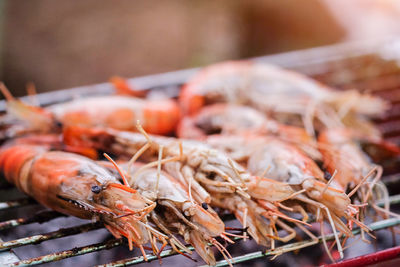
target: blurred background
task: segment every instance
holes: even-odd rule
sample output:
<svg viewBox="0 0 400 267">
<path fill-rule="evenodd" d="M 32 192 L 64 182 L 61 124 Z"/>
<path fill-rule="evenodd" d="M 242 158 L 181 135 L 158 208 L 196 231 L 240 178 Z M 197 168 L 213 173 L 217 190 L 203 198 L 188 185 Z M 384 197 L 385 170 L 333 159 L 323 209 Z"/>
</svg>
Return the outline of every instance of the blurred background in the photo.
<svg viewBox="0 0 400 267">
<path fill-rule="evenodd" d="M 309 0 L 305 1 L 291 0 L 262 0 L 238 1 L 232 0 L 210 1 L 186 1 L 178 0 L 156 1 L 151 0 L 121 1 L 100 0 L 66 1 L 38 0 L 34 1 L 14 0 L 0 0 L 0 77 L 15 95 L 26 95 L 25 87 L 27 82 L 34 82 L 39 92 L 103 82 L 108 80 L 112 75 L 131 77 L 204 65 L 223 60 L 245 58 L 348 41 L 383 38 L 388 35 L 400 34 L 400 3 L 395 0 L 335 0 Z"/>
</svg>

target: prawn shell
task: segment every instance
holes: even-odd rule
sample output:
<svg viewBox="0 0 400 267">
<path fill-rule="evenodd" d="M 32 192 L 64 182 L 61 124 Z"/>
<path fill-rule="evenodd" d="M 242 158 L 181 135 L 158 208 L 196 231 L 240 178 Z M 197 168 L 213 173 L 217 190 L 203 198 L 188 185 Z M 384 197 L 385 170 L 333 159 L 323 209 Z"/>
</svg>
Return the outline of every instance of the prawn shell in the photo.
<svg viewBox="0 0 400 267">
<path fill-rule="evenodd" d="M 57 120 L 68 126 L 108 127 L 120 130 L 131 131 L 136 131 L 137 120 L 139 121 L 147 132 L 155 134 L 168 134 L 175 130 L 180 116 L 180 111 L 178 106 L 174 101 L 169 99 L 157 100 L 148 100 L 124 96 L 115 95 L 111 96 L 102 96 L 85 98 L 51 106 L 49 109 L 54 115 Z"/>
<path fill-rule="evenodd" d="M 248 188 L 248 192 L 252 197 L 269 201 L 273 202 L 276 201 L 281 201 L 287 198 L 295 192 L 289 184 L 283 183 L 270 179 L 266 178 L 254 177 L 251 182 L 246 184 Z"/>
<path fill-rule="evenodd" d="M 27 183 L 26 179 L 28 178 L 25 172 L 23 179 L 19 179 L 21 171 L 27 162 L 28 162 L 36 156 L 46 151 L 46 149 L 39 147 L 31 145 L 22 145 L 17 148 L 14 146 L 3 147 L 0 152 L 0 169 L 7 181 L 11 183 L 16 185 L 19 189 L 26 193 L 27 193 L 27 189 L 25 185 Z"/>
<path fill-rule="evenodd" d="M 30 191 L 26 193 L 34 197 L 37 201 L 46 206 L 57 211 L 78 217 L 87 219 L 91 219 L 93 215 L 90 211 L 86 211 L 79 207 L 62 199 L 58 196 L 65 196 L 72 199 L 88 200 L 93 198 L 93 194 L 90 187 L 97 184 L 93 180 L 93 175 L 84 175 L 85 169 L 92 171 L 94 175 L 97 171 L 95 165 L 85 158 L 74 154 L 56 151 L 48 152 L 37 158 L 31 167 L 28 181 Z M 100 171 L 101 174 L 106 175 L 108 174 Z M 107 178 L 112 178 L 109 174 Z"/>
</svg>

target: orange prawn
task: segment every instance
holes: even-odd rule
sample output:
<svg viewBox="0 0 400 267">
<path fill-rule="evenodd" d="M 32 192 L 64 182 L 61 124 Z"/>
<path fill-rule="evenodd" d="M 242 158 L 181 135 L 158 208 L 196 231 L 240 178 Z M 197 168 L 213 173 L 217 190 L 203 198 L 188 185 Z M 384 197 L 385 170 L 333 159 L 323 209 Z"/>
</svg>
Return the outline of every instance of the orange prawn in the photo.
<svg viewBox="0 0 400 267">
<path fill-rule="evenodd" d="M 308 157 L 295 147 L 278 139 L 271 137 L 250 136 L 246 135 L 238 136 L 227 136 L 215 135 L 207 138 L 206 142 L 212 146 L 228 153 L 235 159 L 243 164 L 253 175 L 258 175 L 247 184 L 249 190 L 249 194 L 257 199 L 270 201 L 283 200 L 290 198 L 309 205 L 312 212 L 316 211 L 317 216 L 317 220 L 322 221 L 323 218 L 329 222 L 335 235 L 339 251 L 342 255 L 342 251 L 336 231 L 336 228 L 347 237 L 353 236 L 348 227 L 344 225 L 340 218 L 343 217 L 348 221 L 350 226 L 353 222 L 357 224 L 366 231 L 370 230 L 361 222 L 357 218 L 360 206 L 351 203 L 350 197 L 352 193 L 348 195 L 341 190 L 337 190 L 324 181 L 324 174 L 312 159 Z M 296 193 L 298 187 L 302 188 L 303 194 Z M 283 184 L 278 184 L 275 180 L 279 181 Z"/>
<path fill-rule="evenodd" d="M 180 111 L 178 106 L 174 100 L 169 99 L 151 100 L 119 95 L 103 96 L 95 96 L 78 99 L 67 102 L 52 105 L 44 108 L 36 106 L 32 106 L 14 98 L 7 89 L 4 84 L 0 83 L 0 89 L 7 98 L 7 108 L 8 116 L 20 122 L 16 123 L 12 119 L 8 119 L 12 126 L 7 131 L 6 137 L 12 137 L 20 133 L 29 132 L 37 132 L 44 133 L 60 131 L 60 126 L 80 125 L 81 126 L 93 127 L 97 126 L 106 127 L 129 131 L 135 131 L 136 122 L 140 120 L 147 132 L 155 134 L 168 134 L 174 131 L 178 122 L 180 115 Z"/>
<path fill-rule="evenodd" d="M 147 222 L 147 214 L 155 208 L 156 204 L 144 198 L 135 190 L 131 188 L 126 184 L 121 184 L 111 173 L 88 158 L 73 153 L 58 151 L 49 151 L 47 146 L 29 144 L 22 141 L 17 144 L 5 144 L 0 151 L 0 170 L 6 179 L 20 190 L 35 199 L 44 206 L 63 213 L 85 219 L 99 219 L 104 222 L 107 229 L 117 238 L 124 236 L 128 239 L 130 250 L 134 245 L 140 248 L 146 260 L 143 244 L 152 241 L 154 237 L 165 240 L 166 236 L 152 228 Z"/>
<path fill-rule="evenodd" d="M 212 251 L 209 247 L 209 243 L 213 244 L 229 262 L 229 253 L 226 253 L 222 245 L 214 238 L 219 236 L 228 242 L 233 243 L 227 236 L 230 233 L 225 233 L 224 223 L 213 209 L 205 203 L 203 204 L 204 208 L 194 200 L 190 198 L 189 194 L 182 184 L 166 172 L 158 170 L 153 167 L 147 168 L 146 164 L 136 163 L 124 169 L 130 170 L 128 181 L 130 185 L 144 195 L 149 199 L 157 202 L 157 208 L 150 213 L 151 221 L 171 237 L 171 240 L 177 240 L 172 237 L 172 232 L 179 233 L 188 242 L 194 246 L 196 250 L 208 265 L 215 265 L 215 259 Z"/>
<path fill-rule="evenodd" d="M 353 190 L 361 185 L 367 180 L 366 187 L 361 187 L 359 197 L 362 202 L 369 202 L 379 212 L 383 211 L 370 200 L 376 197 L 372 192 L 373 189 L 377 190 L 376 192 L 386 200 L 385 211 L 387 214 L 389 211 L 389 207 L 387 202 L 388 194 L 387 190 L 384 184 L 380 182 L 383 171 L 382 165 L 374 164 L 361 147 L 361 143 L 367 143 L 366 147 L 371 146 L 374 148 L 374 153 L 376 157 L 380 154 L 384 154 L 392 156 L 400 156 L 400 148 L 394 144 L 387 142 L 382 139 L 372 139 L 367 136 L 363 136 L 358 133 L 346 128 L 332 128 L 321 132 L 318 138 L 319 148 L 323 156 L 323 160 L 325 168 L 330 171 L 336 170 L 337 174 L 334 183 L 336 187 L 345 190 Z"/>
<path fill-rule="evenodd" d="M 377 170 L 372 178 L 378 181 L 382 174 L 382 167 L 372 163 L 370 159 L 367 155 L 361 148 L 361 143 L 366 143 L 375 145 L 375 155 L 379 154 L 377 149 L 390 154 L 393 156 L 400 155 L 400 149 L 395 145 L 387 142 L 379 138 L 372 139 L 368 137 L 359 135 L 358 133 L 346 128 L 331 128 L 321 132 L 318 139 L 319 148 L 323 156 L 324 166 L 330 171 L 337 170 L 337 175 L 335 179 L 338 187 L 344 190 L 349 188 L 353 188 L 360 183 L 365 176 L 374 168 Z"/>
<path fill-rule="evenodd" d="M 361 202 L 368 202 L 377 213 L 385 219 L 389 218 L 389 216 L 393 216 L 398 217 L 399 215 L 390 211 L 389 197 L 388 188 L 380 181 L 383 171 L 382 165 L 374 164 L 361 147 L 361 143 L 365 143 L 374 149 L 374 153 L 377 158 L 381 155 L 394 157 L 400 155 L 400 148 L 397 146 L 380 138 L 372 138 L 346 128 L 334 128 L 328 129 L 321 132 L 318 138 L 319 148 L 323 156 L 323 162 L 326 170 L 338 172 L 333 184 L 338 188 L 345 190 L 351 190 L 352 193 L 359 188 L 357 196 L 357 200 Z M 381 198 L 384 202 L 384 208 L 379 207 L 375 202 Z M 364 213 L 359 217 L 365 217 Z M 364 240 L 364 234 L 362 231 L 362 237 Z M 393 237 L 395 233 L 392 228 Z"/>
<path fill-rule="evenodd" d="M 287 188 L 287 184 L 275 181 L 275 187 L 270 194 L 280 194 L 280 190 L 284 190 L 284 196 L 273 199 L 251 199 L 252 192 L 247 192 L 248 186 L 255 178 L 237 163 L 229 158 L 225 153 L 214 149 L 207 144 L 191 140 L 181 140 L 173 138 L 154 136 L 149 137 L 145 133 L 140 134 L 109 129 L 91 129 L 75 127 L 64 130 L 64 139 L 67 144 L 78 146 L 89 146 L 94 148 L 123 156 L 135 154 L 142 156 L 141 160 L 156 164 L 159 148 L 162 147 L 166 158 L 162 160 L 162 169 L 180 181 L 190 193 L 193 199 L 199 203 L 208 203 L 231 211 L 245 227 L 249 227 L 249 234 L 260 244 L 274 248 L 274 240 L 287 242 L 296 236 L 296 231 L 283 221 L 293 222 L 297 225 L 306 224 L 306 222 L 292 218 L 280 211 L 279 203 L 296 196 L 296 191 Z M 283 237 L 278 235 L 276 224 L 289 234 Z M 139 159 L 135 155 L 134 160 Z"/>
</svg>

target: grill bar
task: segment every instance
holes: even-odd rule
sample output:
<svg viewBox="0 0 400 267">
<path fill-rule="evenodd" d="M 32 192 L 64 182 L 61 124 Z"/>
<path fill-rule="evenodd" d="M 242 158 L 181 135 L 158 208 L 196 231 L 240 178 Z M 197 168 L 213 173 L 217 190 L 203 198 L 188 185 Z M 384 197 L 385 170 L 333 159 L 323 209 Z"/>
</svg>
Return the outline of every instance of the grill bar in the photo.
<svg viewBox="0 0 400 267">
<path fill-rule="evenodd" d="M 42 211 L 29 218 L 22 218 L 7 220 L 9 221 L 0 222 L 0 230 L 3 230 L 31 223 L 41 223 L 46 222 L 60 217 L 64 217 L 68 216 L 54 211 Z"/>
<path fill-rule="evenodd" d="M 110 263 L 101 265 L 97 265 L 96 267 L 120 267 L 138 264 L 145 262 L 143 256 L 139 256 L 131 258 L 130 258 Z M 167 249 L 169 250 L 164 250 L 160 255 L 161 258 L 165 258 L 171 256 L 179 254 L 171 249 Z M 146 255 L 148 262 L 158 259 L 156 255 L 150 254 Z M 195 250 L 194 249 L 191 245 L 185 247 L 191 251 Z M 183 252 L 182 250 L 179 251 Z"/>
<path fill-rule="evenodd" d="M 238 263 L 256 259 L 276 255 L 277 252 L 282 251 L 291 251 L 299 249 L 300 247 L 303 248 L 311 246 L 317 243 L 322 242 L 322 237 L 318 237 L 319 241 L 310 240 L 298 242 L 282 246 L 273 251 L 267 251 L 265 252 L 259 251 L 251 253 L 232 258 L 234 263 Z M 400 218 L 393 218 L 373 223 L 367 226 L 374 231 L 380 230 L 399 225 L 400 223 Z M 228 266 L 230 264 L 225 260 L 217 262 L 216 267 Z M 334 234 L 326 235 L 326 240 L 329 241 L 334 239 Z M 358 235 L 360 232 L 359 228 L 352 231 L 354 235 Z M 202 267 L 207 266 L 206 264 Z"/>
<path fill-rule="evenodd" d="M 71 257 L 76 256 L 82 255 L 98 251 L 106 249 L 110 249 L 120 245 L 124 242 L 119 239 L 111 239 L 111 240 L 104 242 L 99 243 L 81 247 L 50 254 L 30 259 L 20 261 L 10 264 L 10 266 L 30 266 L 47 263 L 49 262 L 56 261 Z"/>
<path fill-rule="evenodd" d="M 397 204 L 399 204 L 400 202 L 400 194 L 398 195 L 390 196 L 388 201 L 390 205 Z M 381 207 L 385 206 L 384 205 L 384 201 L 382 200 L 381 200 L 377 202 L 377 205 Z"/>
<path fill-rule="evenodd" d="M 19 207 L 27 205 L 36 203 L 35 201 L 29 198 L 24 198 L 15 200 L 12 201 L 0 202 L 0 210 L 4 210 L 6 209 Z"/>
<path fill-rule="evenodd" d="M 52 232 L 44 234 L 41 234 L 9 241 L 4 242 L 0 243 L 0 251 L 2 251 L 26 245 L 31 245 L 41 243 L 41 242 L 57 238 L 68 236 L 102 228 L 102 224 L 98 223 L 92 224 L 94 223 L 86 224 L 68 228 L 62 228 L 57 231 Z"/>
<path fill-rule="evenodd" d="M 389 187 L 397 185 L 400 181 L 400 174 L 395 174 L 393 175 L 389 175 L 382 178 L 383 181 L 386 186 Z"/>
</svg>

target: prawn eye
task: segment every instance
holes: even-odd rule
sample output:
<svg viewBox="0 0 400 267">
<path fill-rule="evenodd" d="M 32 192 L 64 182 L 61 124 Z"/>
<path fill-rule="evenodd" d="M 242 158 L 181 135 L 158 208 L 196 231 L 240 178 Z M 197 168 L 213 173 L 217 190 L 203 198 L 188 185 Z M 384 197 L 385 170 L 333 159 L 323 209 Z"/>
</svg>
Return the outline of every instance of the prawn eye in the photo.
<svg viewBox="0 0 400 267">
<path fill-rule="evenodd" d="M 60 121 L 56 120 L 55 122 L 55 126 L 58 128 L 63 128 L 63 123 Z"/>
<path fill-rule="evenodd" d="M 208 210 L 208 204 L 204 202 L 201 204 L 201 205 L 203 209 Z"/>
<path fill-rule="evenodd" d="M 102 190 L 102 188 L 100 186 L 96 185 L 95 185 L 91 187 L 91 191 L 96 194 L 99 194 Z"/>
<path fill-rule="evenodd" d="M 329 172 L 325 171 L 324 173 L 324 177 L 326 180 L 330 180 L 332 176 Z"/>
</svg>

